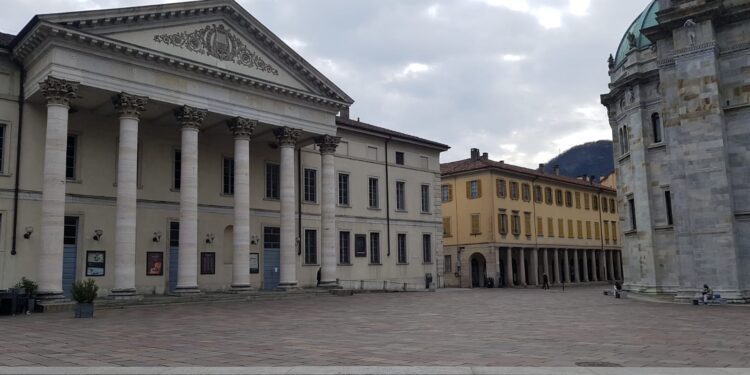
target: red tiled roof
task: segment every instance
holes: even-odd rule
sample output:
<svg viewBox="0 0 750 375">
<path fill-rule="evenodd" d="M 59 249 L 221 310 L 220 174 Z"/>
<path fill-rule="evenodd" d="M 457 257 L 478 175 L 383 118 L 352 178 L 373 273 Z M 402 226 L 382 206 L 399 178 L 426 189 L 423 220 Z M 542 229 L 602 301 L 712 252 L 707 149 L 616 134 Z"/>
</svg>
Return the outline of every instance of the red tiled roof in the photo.
<svg viewBox="0 0 750 375">
<path fill-rule="evenodd" d="M 481 158 L 477 160 L 467 159 L 441 164 L 441 175 L 444 177 L 463 172 L 477 171 L 485 169 L 491 169 L 534 177 L 557 182 L 576 185 L 583 187 L 606 190 L 606 191 L 615 192 L 615 190 L 597 183 L 593 183 L 570 177 L 544 173 L 536 170 Z"/>
</svg>

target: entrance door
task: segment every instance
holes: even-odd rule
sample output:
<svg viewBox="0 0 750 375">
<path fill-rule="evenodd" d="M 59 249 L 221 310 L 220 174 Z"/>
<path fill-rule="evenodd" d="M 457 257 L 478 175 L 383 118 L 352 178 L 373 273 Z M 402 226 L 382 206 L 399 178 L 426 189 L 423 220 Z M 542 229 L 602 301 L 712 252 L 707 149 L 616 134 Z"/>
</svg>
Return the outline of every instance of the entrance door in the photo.
<svg viewBox="0 0 750 375">
<path fill-rule="evenodd" d="M 178 270 L 179 248 L 179 222 L 169 222 L 169 253 L 168 268 L 169 266 L 168 275 L 168 286 L 169 292 L 174 292 L 177 286 Z"/>
<path fill-rule="evenodd" d="M 62 282 L 63 293 L 66 298 L 72 298 L 72 284 L 76 281 L 77 255 L 78 250 L 77 245 L 77 239 L 79 222 L 79 218 L 76 216 L 65 216 L 64 221 L 63 275 Z"/>
<path fill-rule="evenodd" d="M 264 227 L 264 233 L 263 268 L 263 290 L 277 290 L 280 280 L 280 227 Z"/>
<path fill-rule="evenodd" d="M 479 263 L 476 258 L 472 258 L 471 260 L 472 280 L 472 287 L 480 287 L 480 270 Z"/>
</svg>

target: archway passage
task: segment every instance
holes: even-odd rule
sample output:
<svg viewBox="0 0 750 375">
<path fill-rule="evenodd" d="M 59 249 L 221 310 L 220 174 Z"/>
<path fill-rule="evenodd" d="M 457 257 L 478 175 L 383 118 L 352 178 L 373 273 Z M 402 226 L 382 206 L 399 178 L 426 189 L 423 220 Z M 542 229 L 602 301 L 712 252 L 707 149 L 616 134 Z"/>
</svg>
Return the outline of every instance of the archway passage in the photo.
<svg viewBox="0 0 750 375">
<path fill-rule="evenodd" d="M 471 276 L 472 284 L 471 284 L 473 288 L 482 287 L 486 287 L 486 261 L 483 255 L 479 253 L 475 253 L 470 257 L 471 269 Z"/>
</svg>

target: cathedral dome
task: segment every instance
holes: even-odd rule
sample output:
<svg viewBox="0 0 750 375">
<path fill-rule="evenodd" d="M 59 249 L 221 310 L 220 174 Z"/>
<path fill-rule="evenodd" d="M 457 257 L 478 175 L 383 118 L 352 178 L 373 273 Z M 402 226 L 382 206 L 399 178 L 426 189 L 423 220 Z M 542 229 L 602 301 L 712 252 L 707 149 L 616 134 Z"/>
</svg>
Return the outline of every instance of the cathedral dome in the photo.
<svg viewBox="0 0 750 375">
<path fill-rule="evenodd" d="M 631 43 L 634 43 L 634 48 L 639 49 L 652 45 L 652 42 L 641 33 L 642 29 L 657 25 L 656 14 L 660 9 L 659 4 L 657 0 L 653 0 L 639 16 L 632 23 L 625 33 L 620 43 L 615 56 L 615 65 L 619 65 L 626 57 L 631 48 Z M 634 36 L 629 38 L 630 33 Z"/>
</svg>

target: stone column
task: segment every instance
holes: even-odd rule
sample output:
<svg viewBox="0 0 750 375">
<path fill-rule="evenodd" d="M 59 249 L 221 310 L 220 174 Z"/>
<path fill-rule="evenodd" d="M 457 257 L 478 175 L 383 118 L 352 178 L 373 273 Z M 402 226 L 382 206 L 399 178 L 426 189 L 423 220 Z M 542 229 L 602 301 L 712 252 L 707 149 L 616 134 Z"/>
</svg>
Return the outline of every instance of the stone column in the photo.
<svg viewBox="0 0 750 375">
<path fill-rule="evenodd" d="M 606 265 L 606 252 L 602 249 L 599 253 L 598 263 L 600 268 L 601 276 L 600 282 L 601 281 L 607 281 L 608 277 Z"/>
<path fill-rule="evenodd" d="M 234 291 L 247 291 L 251 289 L 249 267 L 250 237 L 250 197 L 249 193 L 250 187 L 250 176 L 249 145 L 251 137 L 257 122 L 252 120 L 236 117 L 228 121 L 227 126 L 233 135 L 234 141 L 234 215 L 233 238 L 232 281 L 231 286 Z"/>
<path fill-rule="evenodd" d="M 539 283 L 538 256 L 538 248 L 531 248 L 530 270 L 531 274 L 530 283 L 533 285 L 538 285 Z"/>
<path fill-rule="evenodd" d="M 592 250 L 590 251 L 591 259 L 591 270 L 590 281 L 597 282 L 598 280 L 598 275 L 597 275 L 599 264 L 597 261 L 598 256 L 598 252 L 596 250 Z"/>
<path fill-rule="evenodd" d="M 518 258 L 519 280 L 519 285 L 522 286 L 526 286 L 526 278 L 525 259 L 524 248 L 519 248 L 518 254 Z"/>
<path fill-rule="evenodd" d="M 123 92 L 113 97 L 112 101 L 119 118 L 119 140 L 117 174 L 115 250 L 114 257 L 115 263 L 114 276 L 115 274 L 114 287 L 109 295 L 116 298 L 131 298 L 136 295 L 135 282 L 136 222 L 137 188 L 138 129 L 140 113 L 145 110 L 145 106 L 148 100 L 146 97 L 131 95 Z"/>
<path fill-rule="evenodd" d="M 557 248 L 553 249 L 554 255 L 554 283 L 556 284 L 560 284 L 562 279 L 560 271 L 559 256 L 559 251 Z"/>
<path fill-rule="evenodd" d="M 274 131 L 280 150 L 280 204 L 281 208 L 280 217 L 281 222 L 280 245 L 280 279 L 279 288 L 286 290 L 296 288 L 298 283 L 296 276 L 296 248 L 298 240 L 295 234 L 295 204 L 296 200 L 295 181 L 295 147 L 297 139 L 301 133 L 300 130 L 282 126 Z"/>
<path fill-rule="evenodd" d="M 608 280 L 613 281 L 616 279 L 614 273 L 614 267 L 613 263 L 614 257 L 614 252 L 610 251 L 606 251 L 605 253 L 607 270 Z"/>
<path fill-rule="evenodd" d="M 506 251 L 506 262 L 505 266 L 506 270 L 506 275 L 505 275 L 507 287 L 512 287 L 514 286 L 513 281 L 513 272 L 512 266 L 513 262 L 512 255 L 512 248 L 507 246 Z"/>
<path fill-rule="evenodd" d="M 549 266 L 548 253 L 548 249 L 546 248 L 542 250 L 543 260 L 543 274 L 546 275 L 550 284 L 552 283 L 552 276 L 550 273 Z"/>
<path fill-rule="evenodd" d="M 588 250 L 583 250 L 582 249 L 581 254 L 583 258 L 583 264 L 582 281 L 584 282 L 588 282 L 590 281 L 588 256 Z"/>
<path fill-rule="evenodd" d="M 198 138 L 199 128 L 206 115 L 206 110 L 199 109 L 187 106 L 183 106 L 175 111 L 175 115 L 181 127 L 181 169 L 180 192 L 180 216 L 179 239 L 178 276 L 176 289 L 177 293 L 199 293 L 197 282 L 198 258 L 198 211 Z"/>
<path fill-rule="evenodd" d="M 325 135 L 315 139 L 315 141 L 320 150 L 322 162 L 322 184 L 321 207 L 321 218 L 322 234 L 321 242 L 322 246 L 321 267 L 321 276 L 320 287 L 333 287 L 337 285 L 336 228 L 335 220 L 336 212 L 336 195 L 335 195 L 337 183 L 335 176 L 334 158 L 335 151 L 340 141 L 340 137 Z"/>
<path fill-rule="evenodd" d="M 612 255 L 615 257 L 614 262 L 615 269 L 614 273 L 615 279 L 619 281 L 623 280 L 622 266 L 621 259 L 621 253 L 618 249 L 618 251 L 614 251 Z"/>
<path fill-rule="evenodd" d="M 563 249 L 563 254 L 564 268 L 563 266 L 564 273 L 564 277 L 565 283 L 571 283 L 571 272 L 569 259 L 568 254 L 568 249 Z"/>
<path fill-rule="evenodd" d="M 579 261 L 578 256 L 578 249 L 574 250 L 573 251 L 574 269 L 576 282 L 578 283 L 582 282 L 582 278 L 581 277 Z"/>
<path fill-rule="evenodd" d="M 65 201 L 66 177 L 65 170 L 68 127 L 68 114 L 70 101 L 76 98 L 79 83 L 50 77 L 40 83 L 40 89 L 47 102 L 47 117 L 43 173 L 41 247 L 38 257 L 38 267 L 39 295 L 48 298 L 62 298 L 63 238 L 65 207 Z"/>
</svg>

